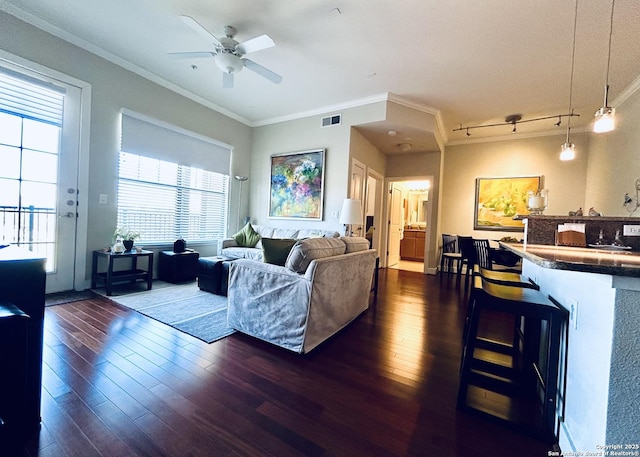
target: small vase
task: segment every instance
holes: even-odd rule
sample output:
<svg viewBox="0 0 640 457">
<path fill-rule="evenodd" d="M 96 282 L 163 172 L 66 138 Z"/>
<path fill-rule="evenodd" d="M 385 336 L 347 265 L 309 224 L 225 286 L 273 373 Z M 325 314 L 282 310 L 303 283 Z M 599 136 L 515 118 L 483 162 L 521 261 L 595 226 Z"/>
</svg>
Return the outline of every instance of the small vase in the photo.
<svg viewBox="0 0 640 457">
<path fill-rule="evenodd" d="M 112 248 L 112 252 L 118 254 L 119 254 L 125 251 L 125 248 L 122 242 L 122 240 L 118 239 L 115 243 Z"/>
<path fill-rule="evenodd" d="M 123 244 L 126 251 L 128 252 L 132 250 L 134 244 L 134 240 L 123 240 Z"/>
<path fill-rule="evenodd" d="M 541 189 L 537 191 L 528 191 L 527 200 L 527 209 L 531 215 L 542 215 L 547 206 L 548 200 L 548 189 Z"/>
</svg>

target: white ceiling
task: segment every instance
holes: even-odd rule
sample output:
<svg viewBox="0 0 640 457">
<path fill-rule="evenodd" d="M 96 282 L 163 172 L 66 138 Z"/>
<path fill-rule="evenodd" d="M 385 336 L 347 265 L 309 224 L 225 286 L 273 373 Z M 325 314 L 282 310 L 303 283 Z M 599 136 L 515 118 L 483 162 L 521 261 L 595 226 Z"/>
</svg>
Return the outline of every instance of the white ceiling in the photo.
<svg viewBox="0 0 640 457">
<path fill-rule="evenodd" d="M 386 0 L 135 0 L 0 0 L 1 9 L 67 40 L 193 97 L 252 126 L 339 109 L 379 98 L 388 92 L 412 105 L 439 112 L 444 135 L 449 142 L 466 140 L 465 131 L 453 132 L 457 126 L 502 122 L 508 114 L 521 113 L 524 119 L 566 113 L 569 109 L 569 87 L 575 2 L 566 0 L 401 0 L 394 2 Z M 609 0 L 582 0 L 578 5 L 573 104 L 580 117 L 572 118 L 572 128 L 585 127 L 603 102 L 611 5 Z M 170 52 L 212 50 L 213 46 L 178 18 L 188 14 L 219 38 L 226 24 L 238 29 L 236 39 L 241 42 L 266 33 L 276 42 L 276 46 L 246 56 L 284 77 L 283 83 L 276 85 L 245 68 L 235 76 L 235 88 L 222 89 L 222 74 L 211 59 L 175 60 L 166 55 Z M 615 5 L 610 74 L 610 101 L 614 100 L 640 76 L 640 2 L 636 0 L 617 0 Z M 410 137 L 415 150 L 435 150 L 433 137 L 418 129 L 403 131 L 403 126 L 380 124 L 360 129 L 387 153 L 395 152 L 398 138 Z M 471 130 L 472 138 L 508 135 L 510 126 Z M 554 130 L 554 120 L 517 125 L 519 132 Z M 399 132 L 393 139 L 384 133 L 391 127 Z"/>
</svg>

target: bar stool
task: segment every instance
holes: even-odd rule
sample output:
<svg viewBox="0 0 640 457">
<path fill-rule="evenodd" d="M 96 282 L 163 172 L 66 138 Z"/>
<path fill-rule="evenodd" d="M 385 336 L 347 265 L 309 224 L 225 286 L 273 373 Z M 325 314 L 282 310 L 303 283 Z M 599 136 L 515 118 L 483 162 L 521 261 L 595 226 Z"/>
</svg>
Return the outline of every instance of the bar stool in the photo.
<svg viewBox="0 0 640 457">
<path fill-rule="evenodd" d="M 492 283 L 476 274 L 473 285 L 473 300 L 462 355 L 457 405 L 459 409 L 473 412 L 494 419 L 551 442 L 556 440 L 556 413 L 561 336 L 566 324 L 566 313 L 555 303 L 534 288 Z M 524 326 L 511 343 L 498 342 L 480 338 L 478 332 L 480 318 L 487 310 L 524 318 Z M 476 388 L 470 393 L 470 387 L 485 389 L 484 394 L 493 401 L 487 401 Z M 498 401 L 501 396 L 506 399 Z"/>
<path fill-rule="evenodd" d="M 491 270 L 484 268 L 477 264 L 473 265 L 473 277 L 479 276 L 489 282 L 506 286 L 523 287 L 539 290 L 539 286 L 532 281 L 521 274 L 513 271 L 501 270 Z M 475 287 L 472 286 L 468 303 L 463 334 L 463 341 L 465 340 L 468 330 L 468 325 L 474 298 L 474 293 Z M 522 325 L 523 318 L 519 316 L 514 316 L 514 342 L 517 335 L 518 327 Z"/>
</svg>

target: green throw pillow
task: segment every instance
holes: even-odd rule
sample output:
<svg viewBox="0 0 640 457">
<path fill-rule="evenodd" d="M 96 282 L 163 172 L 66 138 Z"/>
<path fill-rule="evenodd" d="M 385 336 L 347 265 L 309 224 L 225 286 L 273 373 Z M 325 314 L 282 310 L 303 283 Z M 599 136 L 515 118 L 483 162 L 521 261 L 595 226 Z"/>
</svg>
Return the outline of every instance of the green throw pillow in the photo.
<svg viewBox="0 0 640 457">
<path fill-rule="evenodd" d="M 293 239 L 262 238 L 263 254 L 264 262 L 276 265 L 284 266 L 288 257 L 289 253 L 297 240 Z"/>
<path fill-rule="evenodd" d="M 247 223 L 241 230 L 232 236 L 239 246 L 254 248 L 258 242 L 261 238 L 259 234 L 255 231 L 250 223 Z"/>
</svg>

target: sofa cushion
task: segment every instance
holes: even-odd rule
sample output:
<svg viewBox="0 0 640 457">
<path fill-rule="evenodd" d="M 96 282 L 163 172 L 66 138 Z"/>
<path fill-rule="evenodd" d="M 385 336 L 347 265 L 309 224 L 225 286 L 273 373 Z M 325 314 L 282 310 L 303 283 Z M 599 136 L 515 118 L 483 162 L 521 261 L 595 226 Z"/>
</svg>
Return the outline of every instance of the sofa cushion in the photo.
<svg viewBox="0 0 640 457">
<path fill-rule="evenodd" d="M 252 248 L 256 246 L 256 245 L 260 239 L 260 235 L 255 231 L 250 223 L 247 223 L 242 229 L 231 237 L 237 242 L 239 246 Z"/>
<path fill-rule="evenodd" d="M 356 252 L 366 250 L 370 248 L 369 242 L 366 238 L 362 237 L 357 237 L 343 236 L 339 238 L 345 243 L 346 247 L 346 253 Z"/>
<path fill-rule="evenodd" d="M 338 238 L 307 238 L 309 239 L 299 240 L 293 247 L 285 263 L 285 267 L 297 273 L 304 273 L 311 262 L 316 259 L 344 254 L 346 249 L 345 243 Z"/>
<path fill-rule="evenodd" d="M 310 238 L 326 237 L 328 238 L 335 237 L 339 236 L 338 232 L 332 231 L 313 229 L 300 229 L 297 238 L 301 239 Z"/>
<path fill-rule="evenodd" d="M 267 238 L 262 238 L 263 258 L 264 262 L 276 265 L 284 266 L 291 250 L 297 240 L 293 239 Z"/>
</svg>

